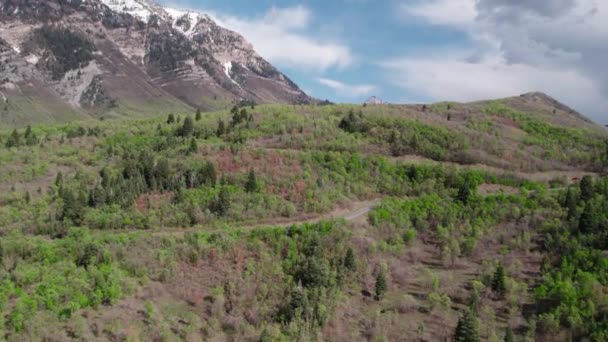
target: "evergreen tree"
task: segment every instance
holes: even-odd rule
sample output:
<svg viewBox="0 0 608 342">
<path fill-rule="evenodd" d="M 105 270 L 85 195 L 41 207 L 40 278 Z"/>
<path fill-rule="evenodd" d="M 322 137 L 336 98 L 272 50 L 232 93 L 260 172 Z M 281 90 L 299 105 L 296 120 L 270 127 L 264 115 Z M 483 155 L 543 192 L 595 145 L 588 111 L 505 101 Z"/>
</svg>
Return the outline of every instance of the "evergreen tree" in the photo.
<svg viewBox="0 0 608 342">
<path fill-rule="evenodd" d="M 202 117 L 201 112 L 200 108 L 199 110 L 198 108 L 196 112 L 195 119 L 196 121 L 200 121 Z"/>
<path fill-rule="evenodd" d="M 219 137 L 220 137 L 225 134 L 225 125 L 224 121 L 220 119 L 218 122 L 218 126 L 216 132 L 216 136 Z"/>
<path fill-rule="evenodd" d="M 468 306 L 470 310 L 476 313 L 477 313 L 479 305 L 480 305 L 481 299 L 478 292 L 474 287 L 470 293 L 470 295 L 468 301 Z"/>
<path fill-rule="evenodd" d="M 508 326 L 507 327 L 505 333 L 504 342 L 514 342 L 514 338 L 513 331 L 510 325 Z"/>
<path fill-rule="evenodd" d="M 109 173 L 105 167 L 100 171 L 101 182 L 101 186 L 104 188 L 107 188 L 110 184 L 110 177 Z"/>
<path fill-rule="evenodd" d="M 54 181 L 56 187 L 61 188 L 63 185 L 63 173 L 60 171 L 59 171 L 56 176 L 55 181 L 55 183 Z"/>
<path fill-rule="evenodd" d="M 252 167 L 248 175 L 247 183 L 246 181 L 245 188 L 246 192 L 252 193 L 257 191 L 258 190 L 258 186 L 255 173 Z"/>
<path fill-rule="evenodd" d="M 324 287 L 328 285 L 330 277 L 331 271 L 327 260 L 321 257 L 314 256 L 312 257 L 308 257 L 305 266 L 301 269 L 299 278 L 304 286 L 308 288 L 317 287 Z"/>
<path fill-rule="evenodd" d="M 480 341 L 478 324 L 477 319 L 471 311 L 467 310 L 460 318 L 457 325 L 455 332 L 454 339 L 455 342 L 478 342 Z"/>
<path fill-rule="evenodd" d="M 33 133 L 30 125 L 28 125 L 25 132 L 24 136 L 26 145 L 30 146 L 35 145 L 38 143 L 38 140 L 35 134 Z"/>
<path fill-rule="evenodd" d="M 216 173 L 214 165 L 210 162 L 206 162 L 199 170 L 196 177 L 197 179 L 197 186 L 204 185 L 211 186 L 215 186 L 217 179 Z"/>
<path fill-rule="evenodd" d="M 195 138 L 192 138 L 190 142 L 190 144 L 187 151 L 189 153 L 187 154 L 196 153 L 198 150 L 198 146 L 197 142 Z"/>
<path fill-rule="evenodd" d="M 230 194 L 228 189 L 226 186 L 222 186 L 217 197 L 214 210 L 219 216 L 224 216 L 228 213 L 230 206 Z"/>
<path fill-rule="evenodd" d="M 169 165 L 169 161 L 166 159 L 161 159 L 156 165 L 154 169 L 153 176 L 155 180 L 158 187 L 162 190 L 166 190 L 169 188 L 170 182 L 171 170 Z"/>
<path fill-rule="evenodd" d="M 386 276 L 383 270 L 382 270 L 377 274 L 376 278 L 375 287 L 375 300 L 378 301 L 382 299 L 387 290 L 387 285 Z"/>
<path fill-rule="evenodd" d="M 506 294 L 505 275 L 504 267 L 503 267 L 502 263 L 499 263 L 493 275 L 491 286 L 492 286 L 492 290 L 501 298 Z"/>
<path fill-rule="evenodd" d="M 175 118 L 174 114 L 170 113 L 172 114 L 169 114 L 166 122 L 168 123 L 166 124 L 171 124 L 175 123 Z"/>
<path fill-rule="evenodd" d="M 60 217 L 61 220 L 66 219 L 71 220 L 73 224 L 78 225 L 82 224 L 83 212 L 83 204 L 79 198 L 77 198 L 71 190 L 65 190 L 61 192 L 61 196 L 63 203 L 63 205 Z"/>
<path fill-rule="evenodd" d="M 194 123 L 191 117 L 189 116 L 185 118 L 185 119 L 182 126 L 178 131 L 178 135 L 184 137 L 186 137 L 191 136 L 194 130 Z"/>
<path fill-rule="evenodd" d="M 464 180 L 459 187 L 457 198 L 459 201 L 466 205 L 469 201 L 473 194 L 473 192 L 471 189 L 469 182 L 465 181 Z"/>
<path fill-rule="evenodd" d="M 577 196 L 575 192 L 572 188 L 573 187 L 568 187 L 567 191 L 564 205 L 567 209 L 568 210 L 567 215 L 567 220 L 570 221 L 575 218 L 576 218 L 577 212 L 577 207 L 578 201 Z"/>
<path fill-rule="evenodd" d="M 594 210 L 593 206 L 591 202 L 587 202 L 581 215 L 579 219 L 579 231 L 582 233 L 591 233 L 595 231 L 597 227 L 597 214 Z"/>
<path fill-rule="evenodd" d="M 17 130 L 18 129 L 14 129 L 9 137 L 6 142 L 5 146 L 8 148 L 14 147 L 18 147 L 20 144 L 20 136 Z"/>
<path fill-rule="evenodd" d="M 594 193 L 594 189 L 593 180 L 589 175 L 583 177 L 579 185 L 580 187 L 581 194 L 581 198 L 583 201 L 587 201 L 593 198 Z"/>
<path fill-rule="evenodd" d="M 355 258 L 354 251 L 352 248 L 348 248 L 344 260 L 344 264 L 345 268 L 352 271 L 353 270 L 356 268 L 356 262 Z"/>
</svg>

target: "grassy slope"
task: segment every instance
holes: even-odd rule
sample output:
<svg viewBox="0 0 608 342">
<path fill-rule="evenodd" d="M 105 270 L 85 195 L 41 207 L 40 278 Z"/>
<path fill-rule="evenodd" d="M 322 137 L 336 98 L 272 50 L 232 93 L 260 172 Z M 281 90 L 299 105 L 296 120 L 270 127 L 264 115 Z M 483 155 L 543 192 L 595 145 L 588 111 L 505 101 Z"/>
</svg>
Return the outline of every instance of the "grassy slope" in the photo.
<svg viewBox="0 0 608 342">
<path fill-rule="evenodd" d="M 549 185 L 527 182 L 528 171 L 572 170 L 563 175 L 580 175 L 583 169 L 594 167 L 596 147 L 602 145 L 602 132 L 582 122 L 580 128 L 558 126 L 556 122 L 539 126 L 533 117 L 495 103 L 439 104 L 422 111 L 421 106 L 348 106 L 308 107 L 273 105 L 255 107 L 252 122 L 219 138 L 215 136 L 218 120 L 231 121 L 229 112 L 204 113 L 194 128 L 199 134 L 197 152 L 186 153 L 192 139 L 173 138 L 181 123 L 166 124 L 166 115 L 145 119 L 127 119 L 33 126 L 41 144 L 8 149 L 0 146 L 0 232 L 3 236 L 0 271 L 0 331 L 6 339 L 68 338 L 95 339 L 258 339 L 261 334 L 286 340 L 318 338 L 338 340 L 393 339 L 415 335 L 431 341 L 450 336 L 459 314 L 465 309 L 471 284 L 486 284 L 479 289 L 483 337 L 501 336 L 508 321 L 523 336 L 527 326 L 522 309 L 533 302 L 527 288 L 539 279 L 541 255 L 535 242 L 539 222 L 551 222 L 562 214 L 550 192 L 542 191 Z M 151 150 L 155 160 L 168 159 L 173 175 L 210 160 L 231 193 L 231 208 L 223 218 L 210 211 L 219 187 L 203 187 L 184 190 L 179 201 L 172 191 L 143 193 L 132 205 L 85 208 L 82 227 L 55 220 L 63 201 L 57 198 L 56 175 L 61 171 L 68 189 L 94 188 L 102 168 L 117 176 L 137 152 Z M 257 227 L 260 222 L 270 225 L 326 217 L 334 208 L 376 198 L 386 198 L 370 215 L 370 221 L 336 222 L 292 230 Z M 329 271 L 322 289 L 304 285 L 312 311 L 293 316 L 283 325 L 277 315 L 296 293 L 299 273 L 317 258 Z M 517 189 L 512 196 L 490 193 L 465 206 L 453 199 L 460 192 L 456 185 L 466 177 Z M 487 285 L 499 254 L 509 273 L 509 297 L 495 300 Z M 394 157 L 387 139 L 396 127 L 402 134 L 417 133 L 416 144 L 407 154 Z M 337 126 L 350 110 L 362 110 L 369 127 L 365 133 L 348 133 Z M 383 268 L 388 274 L 389 290 L 382 301 L 375 301 L 366 294 L 374 292 L 374 277 Z M 356 250 L 356 269 L 338 276 L 337 269 L 348 247 Z M 249 170 L 254 168 L 261 190 L 256 194 L 242 190 Z M 465 150 L 471 156 L 466 161 L 490 164 L 493 168 L 473 164 L 463 167 L 430 159 L 457 161 Z M 495 145 L 513 153 L 507 166 L 500 162 L 507 154 Z M 410 168 L 411 153 L 416 155 L 417 168 Z M 558 188 L 569 180 L 557 178 Z M 10 130 L 0 132 L 3 143 Z M 82 125 L 85 135 L 74 134 Z"/>
</svg>

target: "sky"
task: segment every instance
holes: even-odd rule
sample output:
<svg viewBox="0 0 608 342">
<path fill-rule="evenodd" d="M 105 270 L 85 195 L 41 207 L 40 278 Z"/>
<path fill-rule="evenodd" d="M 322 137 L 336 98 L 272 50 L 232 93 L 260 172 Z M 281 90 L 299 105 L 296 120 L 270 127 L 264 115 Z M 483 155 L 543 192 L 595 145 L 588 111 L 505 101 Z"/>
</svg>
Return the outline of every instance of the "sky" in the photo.
<svg viewBox="0 0 608 342">
<path fill-rule="evenodd" d="M 191 9 L 208 13 L 221 25 L 238 32 L 253 44 L 255 50 L 293 80 L 311 96 L 336 102 L 361 103 L 372 95 L 393 103 L 422 103 L 438 101 L 467 101 L 514 96 L 532 91 L 542 91 L 600 123 L 608 124 L 608 0 L 283 0 L 159 0 L 163 4 L 182 9 Z"/>
</svg>

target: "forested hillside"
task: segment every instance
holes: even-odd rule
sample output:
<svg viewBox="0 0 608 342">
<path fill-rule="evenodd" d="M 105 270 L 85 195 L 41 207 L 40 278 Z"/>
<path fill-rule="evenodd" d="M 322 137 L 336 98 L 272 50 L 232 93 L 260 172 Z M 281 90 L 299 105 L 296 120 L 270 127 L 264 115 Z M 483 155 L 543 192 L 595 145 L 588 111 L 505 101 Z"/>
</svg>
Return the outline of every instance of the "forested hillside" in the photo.
<svg viewBox="0 0 608 342">
<path fill-rule="evenodd" d="M 608 340 L 608 177 L 608 136 L 606 131 L 565 108 L 552 107 L 543 95 L 533 94 L 517 98 L 470 104 L 332 106 L 250 105 L 212 113 L 170 113 L 149 119 L 92 121 L 0 130 L 0 338 L 11 341 L 34 340 L 235 340 L 239 341 L 352 340 L 562 341 L 583 339 Z"/>
</svg>

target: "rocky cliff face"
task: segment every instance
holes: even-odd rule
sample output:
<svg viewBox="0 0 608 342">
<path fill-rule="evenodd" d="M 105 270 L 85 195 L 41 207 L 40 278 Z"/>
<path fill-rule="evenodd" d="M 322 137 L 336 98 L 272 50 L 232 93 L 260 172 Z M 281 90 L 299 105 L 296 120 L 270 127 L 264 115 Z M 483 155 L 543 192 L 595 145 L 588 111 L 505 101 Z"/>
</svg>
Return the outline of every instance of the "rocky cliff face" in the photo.
<svg viewBox="0 0 608 342">
<path fill-rule="evenodd" d="M 7 109 L 0 113 L 0 121 L 17 123 L 35 121 L 32 102 L 64 104 L 67 110 L 102 116 L 151 114 L 164 110 L 179 110 L 193 107 L 213 109 L 239 101 L 297 103 L 306 103 L 312 101 L 291 80 L 257 54 L 251 45 L 239 34 L 221 27 L 205 14 L 164 8 L 146 0 L 1 0 L 0 5 L 0 89 L 8 102 Z M 23 101 L 23 97 L 38 92 L 44 96 Z"/>
</svg>

